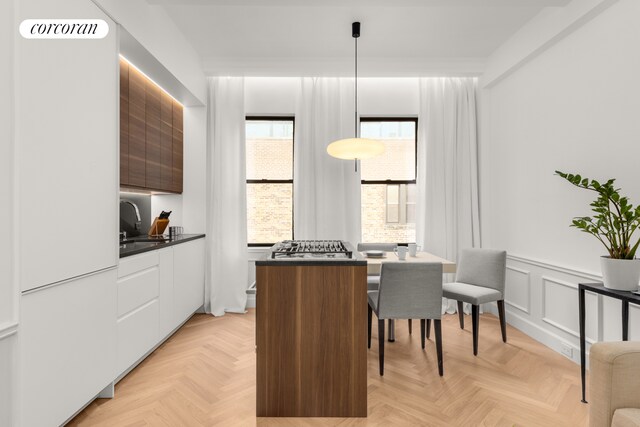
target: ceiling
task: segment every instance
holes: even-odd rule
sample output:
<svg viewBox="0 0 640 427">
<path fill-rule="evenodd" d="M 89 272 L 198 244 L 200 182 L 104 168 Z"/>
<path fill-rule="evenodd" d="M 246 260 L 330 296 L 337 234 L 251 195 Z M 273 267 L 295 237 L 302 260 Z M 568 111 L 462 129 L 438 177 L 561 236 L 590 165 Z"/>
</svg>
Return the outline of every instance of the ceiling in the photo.
<svg viewBox="0 0 640 427">
<path fill-rule="evenodd" d="M 545 7 L 564 7 L 570 0 L 289 0 L 147 0 L 150 4 L 164 8 L 201 57 L 205 71 L 208 75 L 238 75 L 289 76 L 312 75 L 353 75 L 354 40 L 351 36 L 351 22 L 358 20 L 362 23 L 361 37 L 358 41 L 360 76 L 407 76 L 449 74 L 481 74 L 486 57 Z"/>
</svg>

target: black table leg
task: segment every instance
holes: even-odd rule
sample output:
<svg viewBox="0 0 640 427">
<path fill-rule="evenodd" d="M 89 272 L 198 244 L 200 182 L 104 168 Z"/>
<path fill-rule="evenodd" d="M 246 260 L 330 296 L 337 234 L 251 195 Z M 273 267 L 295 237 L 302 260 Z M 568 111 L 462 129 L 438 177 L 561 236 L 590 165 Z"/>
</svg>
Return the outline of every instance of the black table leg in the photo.
<svg viewBox="0 0 640 427">
<path fill-rule="evenodd" d="M 622 340 L 624 341 L 628 341 L 628 328 L 629 308 L 629 302 L 627 301 L 622 301 Z"/>
<path fill-rule="evenodd" d="M 579 288 L 579 318 L 580 340 L 580 350 L 581 372 L 581 385 L 582 397 L 581 402 L 588 403 L 586 400 L 586 388 L 585 384 L 586 374 L 586 360 L 585 337 L 585 291 L 583 288 Z"/>
<path fill-rule="evenodd" d="M 393 319 L 388 319 L 388 341 L 391 342 L 395 342 L 395 320 Z"/>
</svg>

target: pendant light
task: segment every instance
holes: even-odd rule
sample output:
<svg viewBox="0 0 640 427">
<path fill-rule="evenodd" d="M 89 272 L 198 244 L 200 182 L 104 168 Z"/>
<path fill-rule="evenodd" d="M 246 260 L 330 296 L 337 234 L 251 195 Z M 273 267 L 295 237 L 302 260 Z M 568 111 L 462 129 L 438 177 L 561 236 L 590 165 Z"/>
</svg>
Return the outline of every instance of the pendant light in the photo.
<svg viewBox="0 0 640 427">
<path fill-rule="evenodd" d="M 327 153 L 335 158 L 355 161 L 355 169 L 357 172 L 358 164 L 358 160 L 371 158 L 383 154 L 385 150 L 384 144 L 380 141 L 358 137 L 358 75 L 357 73 L 358 69 L 357 40 L 360 35 L 360 22 L 352 22 L 352 36 L 355 41 L 355 125 L 354 138 L 348 138 L 335 141 L 328 145 L 327 149 Z"/>
</svg>

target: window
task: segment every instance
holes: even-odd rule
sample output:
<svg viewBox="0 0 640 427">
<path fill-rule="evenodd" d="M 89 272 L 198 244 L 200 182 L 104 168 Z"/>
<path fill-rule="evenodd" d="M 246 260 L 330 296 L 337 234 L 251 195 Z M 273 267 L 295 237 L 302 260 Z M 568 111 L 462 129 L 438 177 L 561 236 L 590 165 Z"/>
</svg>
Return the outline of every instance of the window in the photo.
<svg viewBox="0 0 640 427">
<path fill-rule="evenodd" d="M 415 242 L 416 187 L 417 118 L 361 118 L 360 128 L 362 137 L 380 140 L 385 144 L 385 153 L 378 157 L 361 161 L 362 207 L 362 242 L 406 243 Z"/>
<path fill-rule="evenodd" d="M 293 161 L 294 119 L 290 117 L 246 117 L 246 166 L 247 188 L 247 226 L 249 246 L 269 246 L 281 240 L 293 239 Z"/>
</svg>

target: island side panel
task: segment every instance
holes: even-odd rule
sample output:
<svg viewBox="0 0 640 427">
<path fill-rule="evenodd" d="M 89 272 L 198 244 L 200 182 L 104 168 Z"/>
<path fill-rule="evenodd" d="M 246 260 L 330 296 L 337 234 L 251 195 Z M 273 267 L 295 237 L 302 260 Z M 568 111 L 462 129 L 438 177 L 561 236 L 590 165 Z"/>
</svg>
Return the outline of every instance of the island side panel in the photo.
<svg viewBox="0 0 640 427">
<path fill-rule="evenodd" d="M 299 321 L 300 293 L 299 267 L 291 266 L 256 266 L 256 316 L 257 398 L 256 413 L 258 417 L 266 417 L 301 416 L 300 375 L 300 342 L 301 326 Z"/>
<path fill-rule="evenodd" d="M 366 339 L 367 309 L 366 266 L 312 266 L 304 269 L 302 275 L 302 302 L 304 309 L 302 315 L 303 324 L 301 369 L 302 381 L 302 401 L 306 416 L 323 417 L 367 417 L 367 358 Z"/>
</svg>

